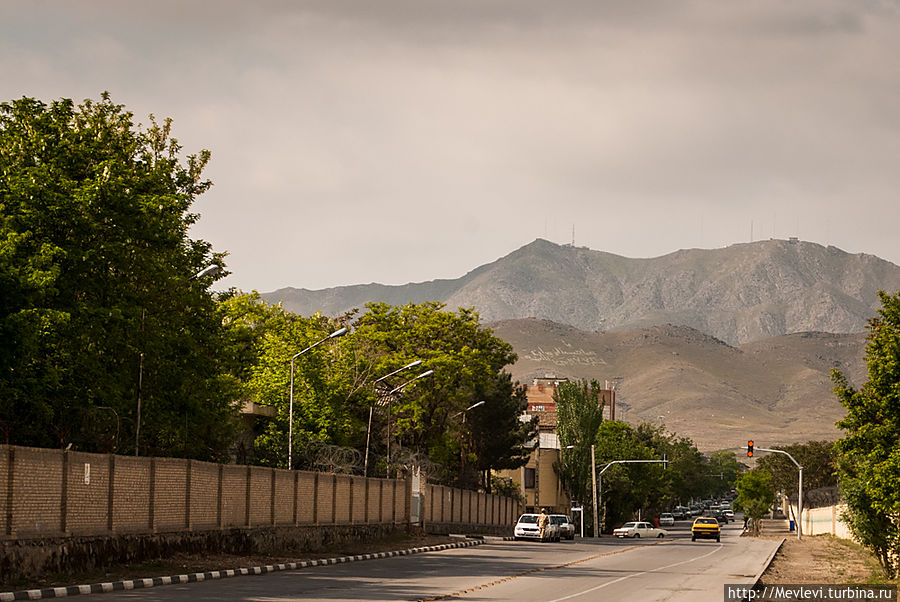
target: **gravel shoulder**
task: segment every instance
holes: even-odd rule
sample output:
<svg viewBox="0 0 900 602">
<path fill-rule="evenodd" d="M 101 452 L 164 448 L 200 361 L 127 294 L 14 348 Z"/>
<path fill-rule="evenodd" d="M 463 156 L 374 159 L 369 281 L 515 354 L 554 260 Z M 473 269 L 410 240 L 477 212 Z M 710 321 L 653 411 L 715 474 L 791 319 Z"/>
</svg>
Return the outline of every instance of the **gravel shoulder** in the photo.
<svg viewBox="0 0 900 602">
<path fill-rule="evenodd" d="M 874 556 L 866 549 L 857 543 L 828 535 L 808 536 L 799 541 L 793 535 L 787 538 L 760 580 L 760 585 L 795 584 L 862 584 L 893 583 L 885 578 Z"/>
</svg>

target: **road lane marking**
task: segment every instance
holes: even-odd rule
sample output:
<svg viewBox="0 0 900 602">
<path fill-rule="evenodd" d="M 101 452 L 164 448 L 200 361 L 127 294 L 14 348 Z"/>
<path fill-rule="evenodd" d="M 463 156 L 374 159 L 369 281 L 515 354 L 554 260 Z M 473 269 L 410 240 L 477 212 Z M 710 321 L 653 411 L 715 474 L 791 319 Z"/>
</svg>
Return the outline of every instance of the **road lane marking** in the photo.
<svg viewBox="0 0 900 602">
<path fill-rule="evenodd" d="M 716 549 L 703 555 L 684 561 L 657 568 L 639 573 L 630 574 L 583 591 L 550 601 L 548 602 L 560 602 L 582 596 L 630 578 L 657 572 L 692 562 L 712 555 L 718 552 L 723 548 L 723 544 L 718 544 Z"/>
<path fill-rule="evenodd" d="M 544 571 L 555 570 L 591 561 L 603 557 L 610 556 L 641 548 L 647 548 L 647 545 L 639 546 L 635 545 L 619 550 L 598 554 L 592 556 L 556 566 L 534 568 L 527 571 L 490 582 L 448 594 L 420 599 L 419 602 L 432 602 L 442 600 L 447 600 L 507 582 L 517 578 Z M 663 542 L 655 542 L 648 545 L 658 545 Z"/>
</svg>

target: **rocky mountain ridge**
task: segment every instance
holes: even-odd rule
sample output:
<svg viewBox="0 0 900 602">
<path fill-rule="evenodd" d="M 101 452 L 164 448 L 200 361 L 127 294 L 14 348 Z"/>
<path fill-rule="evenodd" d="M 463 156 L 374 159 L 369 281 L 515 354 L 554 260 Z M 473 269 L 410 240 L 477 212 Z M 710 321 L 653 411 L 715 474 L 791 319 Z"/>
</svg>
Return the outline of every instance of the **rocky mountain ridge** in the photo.
<svg viewBox="0 0 900 602">
<path fill-rule="evenodd" d="M 478 267 L 460 278 L 394 286 L 371 284 L 339 287 L 314 291 L 289 287 L 261 295 L 270 302 L 282 302 L 287 309 L 307 316 L 317 311 L 334 316 L 376 300 L 398 305 L 412 302 L 441 301 L 451 309 L 475 306 L 484 321 L 530 318 L 546 319 L 587 331 L 628 330 L 662 324 L 684 325 L 734 345 L 797 332 L 861 333 L 879 306 L 877 290 L 900 291 L 900 267 L 870 254 L 850 254 L 834 247 L 803 241 L 768 240 L 709 250 L 689 249 L 650 259 L 633 259 L 591 249 L 556 244 L 539 239 L 489 264 Z"/>
</svg>

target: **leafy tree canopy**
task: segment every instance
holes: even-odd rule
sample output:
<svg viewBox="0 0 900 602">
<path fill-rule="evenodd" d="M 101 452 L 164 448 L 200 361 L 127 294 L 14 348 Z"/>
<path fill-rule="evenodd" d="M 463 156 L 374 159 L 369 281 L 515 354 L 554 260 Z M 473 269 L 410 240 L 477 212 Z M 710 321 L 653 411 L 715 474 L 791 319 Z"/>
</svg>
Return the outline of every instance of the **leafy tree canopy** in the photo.
<svg viewBox="0 0 900 602">
<path fill-rule="evenodd" d="M 758 529 L 758 521 L 770 510 L 775 498 L 775 490 L 772 483 L 772 476 L 768 471 L 757 468 L 741 475 L 737 480 L 735 485 L 738 494 L 734 504 L 736 510 L 743 511 L 746 516 L 754 520 L 754 529 Z"/>
<path fill-rule="evenodd" d="M 803 444 L 796 444 L 773 447 L 786 451 L 803 467 L 804 491 L 837 485 L 836 469 L 835 465 L 836 455 L 833 442 L 825 441 L 810 441 Z M 767 470 L 773 476 L 772 485 L 777 490 L 781 490 L 790 495 L 796 495 L 798 488 L 799 473 L 795 464 L 782 454 L 761 454 L 757 462 L 757 467 Z"/>
<path fill-rule="evenodd" d="M 466 309 L 448 313 L 440 303 L 411 304 L 397 307 L 379 303 L 369 304 L 365 313 L 354 320 L 354 312 L 332 320 L 318 315 L 304 318 L 263 302 L 257 294 L 235 295 L 221 302 L 231 344 L 230 357 L 243 358 L 234 365 L 244 399 L 276 408 L 276 417 L 267 423 L 256 440 L 254 454 L 260 463 L 285 467 L 287 453 L 291 357 L 345 325 L 352 327 L 352 334 L 319 346 L 294 359 L 293 433 L 295 468 L 321 468 L 322 443 L 343 448 L 346 462 L 336 469 L 359 472 L 369 451 L 368 473 L 386 475 L 412 462 L 432 471 L 428 478 L 489 487 L 484 476 L 489 469 L 521 466 L 528 458 L 524 445 L 534 432 L 532 425 L 517 420 L 525 405 L 524 391 L 501 369 L 516 359 L 510 346 L 481 326 L 477 313 Z M 415 378 L 429 370 L 435 371 L 430 377 Z M 423 363 L 401 370 L 416 360 Z"/>
<path fill-rule="evenodd" d="M 858 539 L 873 550 L 889 577 L 896 577 L 900 572 L 900 491 L 896 484 L 900 481 L 900 292 L 892 295 L 879 291 L 882 304 L 877 316 L 870 321 L 866 359 L 869 380 L 859 389 L 854 388 L 838 370 L 832 373 L 836 394 L 847 409 L 846 417 L 837 423 L 847 434 L 836 444 L 839 451 L 838 473 L 841 489 L 848 506 L 848 517 L 851 528 Z"/>
<path fill-rule="evenodd" d="M 135 127 L 131 114 L 104 94 L 99 101 L 86 100 L 79 106 L 66 98 L 49 104 L 27 97 L 0 105 L 0 297 L 0 427 L 9 443 L 45 446 L 67 446 L 93 451 L 126 451 L 138 426 L 137 399 L 142 396 L 140 453 L 164 453 L 202 458 L 222 457 L 233 435 L 230 381 L 219 368 L 216 354 L 223 328 L 215 320 L 214 299 L 207 290 L 212 278 L 193 278 L 206 266 L 223 261 L 207 242 L 189 238 L 188 229 L 197 217 L 189 211 L 194 199 L 211 185 L 201 174 L 210 156 L 206 150 L 181 159 L 181 147 L 171 135 L 171 120 L 158 123 L 151 115 L 149 128 Z"/>
</svg>

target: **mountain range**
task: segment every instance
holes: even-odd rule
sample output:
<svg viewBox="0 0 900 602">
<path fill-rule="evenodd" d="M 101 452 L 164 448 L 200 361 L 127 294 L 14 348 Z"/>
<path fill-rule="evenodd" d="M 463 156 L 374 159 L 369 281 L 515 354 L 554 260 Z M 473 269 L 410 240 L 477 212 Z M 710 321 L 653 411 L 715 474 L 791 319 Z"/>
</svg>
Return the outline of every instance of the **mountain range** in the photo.
<svg viewBox="0 0 900 602">
<path fill-rule="evenodd" d="M 795 240 L 771 240 L 731 245 L 725 248 L 682 250 L 656 258 L 636 259 L 539 239 L 489 264 L 478 267 L 459 278 L 393 286 L 368 284 L 317 290 L 286 288 L 261 295 L 270 302 L 282 302 L 286 309 L 307 316 L 317 311 L 335 316 L 374 300 L 400 306 L 410 302 L 441 301 L 451 309 L 475 306 L 484 322 L 521 318 L 545 319 L 587 331 L 620 331 L 662 324 L 686 325 L 733 345 L 799 332 L 860 333 L 879 306 L 877 290 L 900 290 L 900 267 L 870 254 L 849 254 L 835 247 Z"/>
<path fill-rule="evenodd" d="M 836 367 L 858 386 L 865 382 L 865 326 L 881 305 L 876 291 L 900 291 L 900 267 L 870 254 L 850 254 L 836 248 L 797 240 L 768 240 L 708 250 L 681 250 L 658 258 L 636 259 L 539 239 L 497 260 L 475 269 L 460 278 L 394 286 L 367 284 L 313 291 L 288 287 L 261 296 L 303 316 L 319 311 L 334 316 L 377 300 L 396 305 L 429 301 L 443 301 L 450 309 L 475 306 L 485 324 L 513 346 L 520 359 L 507 369 L 523 384 L 538 376 L 594 379 L 617 386 L 617 417 L 630 422 L 659 422 L 672 432 L 692 438 L 701 450 L 733 449 L 752 439 L 770 445 L 840 437 L 835 424 L 845 413 L 832 391 L 831 370 Z"/>
</svg>

